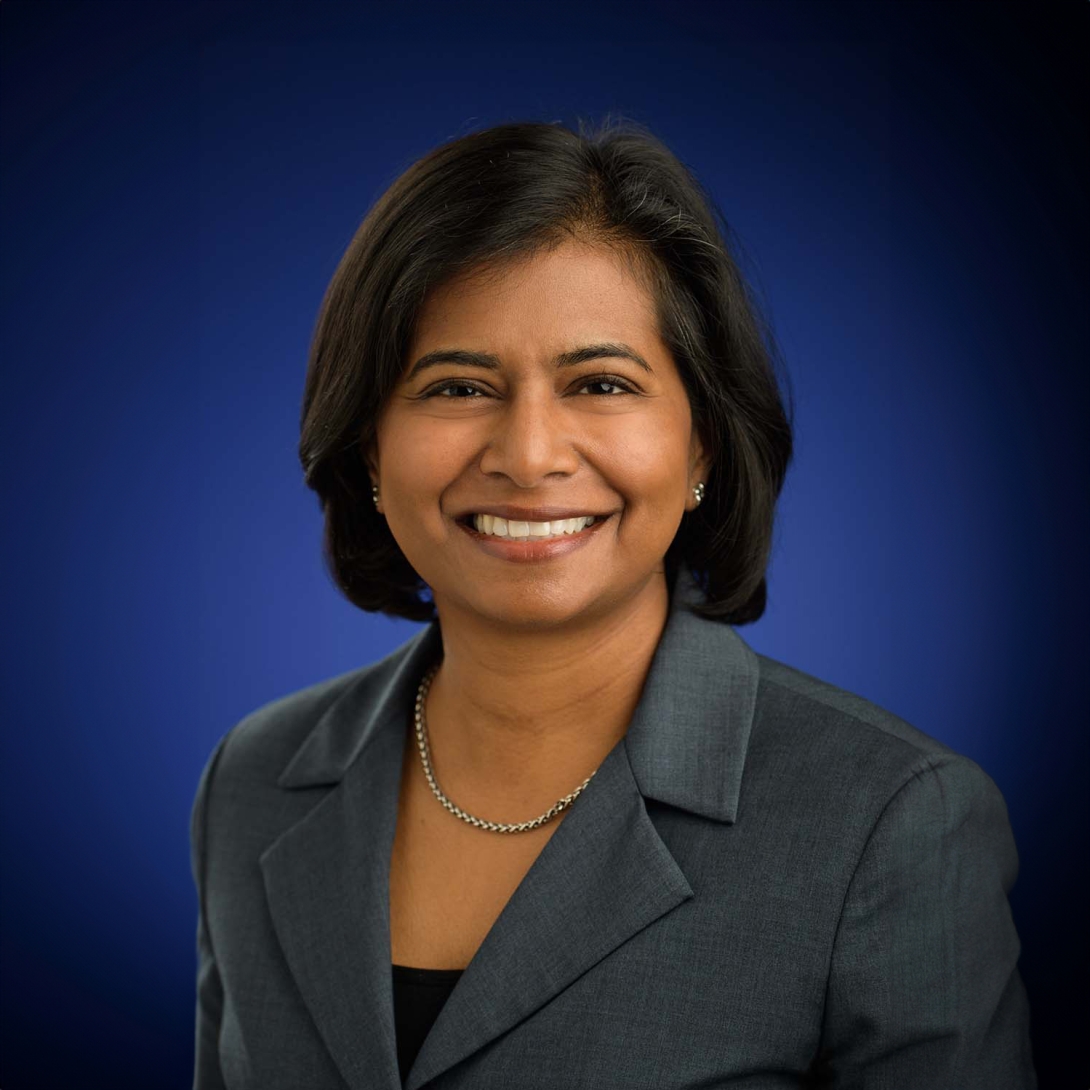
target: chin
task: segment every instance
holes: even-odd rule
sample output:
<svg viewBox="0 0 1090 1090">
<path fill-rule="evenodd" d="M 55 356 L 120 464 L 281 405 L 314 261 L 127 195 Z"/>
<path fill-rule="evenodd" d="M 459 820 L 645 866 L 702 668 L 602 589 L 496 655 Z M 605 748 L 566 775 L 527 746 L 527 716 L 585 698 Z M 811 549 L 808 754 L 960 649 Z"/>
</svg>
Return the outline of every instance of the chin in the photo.
<svg viewBox="0 0 1090 1090">
<path fill-rule="evenodd" d="M 486 617 L 497 625 L 515 629 L 533 629 L 569 621 L 582 615 L 595 597 L 594 580 L 583 576 L 550 577 L 537 572 L 521 575 L 514 573 L 506 579 L 497 578 L 486 585 L 477 585 L 476 581 L 463 581 L 454 594 L 444 594 L 434 592 L 438 611 L 442 614 L 444 604 L 451 604 L 458 612 L 469 611 Z"/>
</svg>

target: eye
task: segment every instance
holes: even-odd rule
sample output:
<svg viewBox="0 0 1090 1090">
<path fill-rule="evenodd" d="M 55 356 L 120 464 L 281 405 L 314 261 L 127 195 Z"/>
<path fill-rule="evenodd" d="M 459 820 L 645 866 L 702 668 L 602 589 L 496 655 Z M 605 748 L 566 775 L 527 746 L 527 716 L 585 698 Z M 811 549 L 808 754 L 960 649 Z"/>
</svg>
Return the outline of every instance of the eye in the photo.
<svg viewBox="0 0 1090 1090">
<path fill-rule="evenodd" d="M 439 384 L 424 392 L 421 396 L 424 398 L 431 398 L 451 390 L 458 389 L 469 390 L 478 393 L 483 393 L 478 388 L 470 384 L 460 381 L 455 380 Z M 452 396 L 445 398 L 449 400 L 469 400 L 475 398 L 464 398 Z"/>
<path fill-rule="evenodd" d="M 467 390 L 474 394 L 488 397 L 487 392 L 468 382 L 454 379 L 441 382 L 425 391 L 420 396 L 423 400 L 441 395 L 446 400 L 478 400 L 473 396 L 463 396 L 447 393 L 453 390 Z M 610 375 L 592 376 L 578 384 L 577 389 L 585 389 L 592 386 L 611 387 L 620 393 L 610 393 L 596 397 L 617 397 L 623 394 L 636 394 L 635 390 L 619 377 Z"/>
<path fill-rule="evenodd" d="M 630 394 L 635 392 L 624 382 L 611 376 L 600 376 L 583 383 L 581 388 L 585 388 L 589 386 L 608 387 L 612 387 L 622 393 Z M 620 396 L 616 394 L 611 394 L 607 396 L 613 397 Z"/>
</svg>

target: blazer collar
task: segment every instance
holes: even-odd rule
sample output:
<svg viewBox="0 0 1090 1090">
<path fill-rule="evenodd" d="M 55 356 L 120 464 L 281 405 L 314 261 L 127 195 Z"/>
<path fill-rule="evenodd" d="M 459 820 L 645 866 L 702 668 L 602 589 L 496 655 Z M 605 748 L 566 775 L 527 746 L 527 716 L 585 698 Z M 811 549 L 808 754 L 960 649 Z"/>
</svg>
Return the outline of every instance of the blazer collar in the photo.
<svg viewBox="0 0 1090 1090">
<path fill-rule="evenodd" d="M 757 657 L 727 624 L 700 619 L 686 608 L 700 593 L 684 569 L 671 599 L 671 611 L 628 733 L 612 749 L 516 888 L 438 1015 L 407 1077 L 405 1090 L 418 1090 L 457 1063 L 472 1063 L 477 1052 L 511 1032 L 626 942 L 695 895 L 686 876 L 652 820 L 644 800 L 652 798 L 723 823 L 734 823 L 757 686 Z M 378 663 L 350 678 L 278 779 L 285 790 L 335 784 L 310 811 L 264 850 L 260 862 L 270 915 L 288 966 L 325 1045 L 351 1090 L 400 1090 L 392 999 L 388 869 L 396 825 L 401 765 L 418 679 L 442 646 L 434 622 Z"/>
<path fill-rule="evenodd" d="M 704 596 L 691 573 L 682 566 L 671 596 L 670 612 L 624 742 L 633 775 L 642 795 L 727 824 L 736 819 L 744 762 L 754 714 L 759 669 L 756 654 L 731 626 L 699 617 L 689 609 Z M 441 633 L 437 622 L 432 622 L 379 662 L 358 671 L 341 695 L 330 705 L 277 780 L 280 787 L 297 788 L 337 784 L 365 749 L 387 731 L 404 729 L 405 709 L 413 706 L 417 685 L 426 668 L 441 654 Z"/>
</svg>

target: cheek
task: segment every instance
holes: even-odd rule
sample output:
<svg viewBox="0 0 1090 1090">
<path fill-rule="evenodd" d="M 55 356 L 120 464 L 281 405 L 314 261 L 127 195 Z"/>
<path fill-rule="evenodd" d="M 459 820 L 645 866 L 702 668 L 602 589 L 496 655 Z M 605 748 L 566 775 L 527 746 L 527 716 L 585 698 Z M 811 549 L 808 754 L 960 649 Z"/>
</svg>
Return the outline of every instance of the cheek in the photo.
<svg viewBox="0 0 1090 1090">
<path fill-rule="evenodd" d="M 453 439 L 449 429 L 436 426 L 434 421 L 395 420 L 390 421 L 383 437 L 384 466 L 383 474 L 392 489 L 396 488 L 400 495 L 422 498 L 447 484 L 459 463 L 461 448 Z"/>
<path fill-rule="evenodd" d="M 601 464 L 613 477 L 619 490 L 633 503 L 643 502 L 656 507 L 672 503 L 680 492 L 679 482 L 684 483 L 687 463 L 687 451 L 677 438 L 675 429 L 666 425 L 645 421 L 622 435 L 615 435 L 611 444 L 602 450 L 603 460 Z"/>
</svg>

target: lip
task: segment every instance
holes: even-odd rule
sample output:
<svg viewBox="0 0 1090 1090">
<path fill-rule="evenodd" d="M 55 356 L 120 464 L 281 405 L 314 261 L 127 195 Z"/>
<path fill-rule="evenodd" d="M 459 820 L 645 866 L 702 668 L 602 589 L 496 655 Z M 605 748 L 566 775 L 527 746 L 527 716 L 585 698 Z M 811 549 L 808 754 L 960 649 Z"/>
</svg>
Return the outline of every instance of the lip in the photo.
<svg viewBox="0 0 1090 1090">
<path fill-rule="evenodd" d="M 459 528 L 469 538 L 471 543 L 490 555 L 505 560 L 520 562 L 538 562 L 563 556 L 588 545 L 597 532 L 610 522 L 612 515 L 607 515 L 579 532 L 548 540 L 511 541 L 503 538 L 479 533 L 464 521 L 456 520 Z"/>
<path fill-rule="evenodd" d="M 613 512 L 601 512 L 592 507 L 578 508 L 566 508 L 555 506 L 521 507 L 510 505 L 490 505 L 474 508 L 468 508 L 452 516 L 460 522 L 472 515 L 485 514 L 501 517 L 508 520 L 545 522 L 589 515 L 604 519 Z"/>
</svg>

